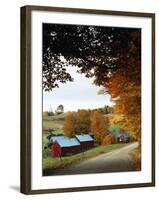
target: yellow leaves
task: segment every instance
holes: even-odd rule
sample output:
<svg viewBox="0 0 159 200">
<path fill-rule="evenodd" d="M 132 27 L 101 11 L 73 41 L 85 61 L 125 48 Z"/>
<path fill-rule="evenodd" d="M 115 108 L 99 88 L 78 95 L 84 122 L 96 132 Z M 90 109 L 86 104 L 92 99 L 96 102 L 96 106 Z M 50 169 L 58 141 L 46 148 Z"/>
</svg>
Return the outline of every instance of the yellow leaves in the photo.
<svg viewBox="0 0 159 200">
<path fill-rule="evenodd" d="M 141 85 L 137 77 L 135 78 L 134 74 L 136 74 L 139 76 L 140 71 L 138 66 L 134 67 L 134 71 L 133 72 L 129 70 L 130 66 L 127 67 L 129 68 L 125 68 L 124 71 L 121 70 L 114 74 L 110 79 L 111 80 L 106 82 L 105 86 L 107 89 L 109 94 L 114 98 L 115 104 L 114 113 L 120 114 L 124 117 L 125 123 L 123 124 L 123 128 L 127 130 L 140 141 L 141 139 Z M 114 122 L 112 119 L 112 123 L 117 123 L 121 120 L 119 119 L 114 119 Z M 120 97 L 121 98 L 116 98 L 116 97 Z"/>
<path fill-rule="evenodd" d="M 112 126 L 113 125 L 124 123 L 125 120 L 124 119 L 122 115 L 115 115 L 117 116 L 110 117 L 109 120 Z"/>
</svg>

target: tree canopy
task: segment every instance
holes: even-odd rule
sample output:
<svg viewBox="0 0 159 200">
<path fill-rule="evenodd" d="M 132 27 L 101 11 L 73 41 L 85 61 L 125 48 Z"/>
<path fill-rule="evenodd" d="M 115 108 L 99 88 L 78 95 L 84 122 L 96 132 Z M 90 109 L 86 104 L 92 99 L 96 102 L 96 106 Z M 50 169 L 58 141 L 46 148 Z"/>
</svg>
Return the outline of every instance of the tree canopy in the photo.
<svg viewBox="0 0 159 200">
<path fill-rule="evenodd" d="M 86 77 L 94 77 L 94 84 L 105 87 L 105 91 L 108 92 L 116 103 L 115 108 L 116 108 L 115 112 L 124 115 L 127 123 L 127 127 L 138 140 L 141 141 L 141 29 L 130 28 L 108 27 L 96 26 L 74 25 L 48 24 L 43 24 L 43 89 L 50 92 L 53 88 L 58 87 L 60 82 L 65 83 L 68 81 L 73 81 L 73 77 L 67 72 L 67 66 L 78 66 L 78 73 L 84 73 Z M 71 117 L 70 122 L 74 121 Z"/>
<path fill-rule="evenodd" d="M 108 79 L 111 74 L 124 67 L 126 69 L 128 62 L 132 62 L 132 58 L 140 60 L 141 54 L 140 52 L 141 48 L 140 44 L 141 40 L 140 36 L 141 30 L 132 28 L 123 28 L 109 27 L 95 26 L 73 25 L 49 24 L 43 24 L 43 89 L 46 91 L 50 91 L 54 88 L 59 86 L 59 82 L 64 83 L 68 81 L 73 81 L 73 77 L 67 72 L 67 66 L 72 65 L 78 66 L 78 73 L 84 73 L 86 77 L 95 77 L 95 84 L 100 85 L 104 85 L 106 79 Z M 133 65 L 132 68 L 133 71 Z"/>
<path fill-rule="evenodd" d="M 56 114 L 60 114 L 64 112 L 64 107 L 61 103 L 56 109 L 55 112 Z"/>
</svg>

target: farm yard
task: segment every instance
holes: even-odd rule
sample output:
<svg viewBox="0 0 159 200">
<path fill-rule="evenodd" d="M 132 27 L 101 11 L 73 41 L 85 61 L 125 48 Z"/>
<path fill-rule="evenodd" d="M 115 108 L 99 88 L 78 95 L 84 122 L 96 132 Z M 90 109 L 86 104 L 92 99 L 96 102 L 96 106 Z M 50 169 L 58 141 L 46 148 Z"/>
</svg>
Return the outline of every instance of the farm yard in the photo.
<svg viewBox="0 0 159 200">
<path fill-rule="evenodd" d="M 109 144 L 111 145 L 103 146 L 99 146 L 85 152 L 80 153 L 75 155 L 70 156 L 66 156 L 58 158 L 53 158 L 52 156 L 48 155 L 48 156 L 43 158 L 43 171 L 44 175 L 48 175 L 51 170 L 53 176 L 55 169 L 61 169 L 71 165 L 74 165 L 79 163 L 82 161 L 87 160 L 93 157 L 95 157 L 102 154 L 111 152 L 111 151 L 122 148 L 123 147 L 127 146 L 127 144 Z"/>
<path fill-rule="evenodd" d="M 96 142 L 94 143 L 94 147 L 84 151 L 79 152 L 75 154 L 74 154 L 70 152 L 68 155 L 56 157 L 52 155 L 52 149 L 48 147 L 49 139 L 55 135 L 60 138 L 62 136 L 63 138 L 65 134 L 63 128 L 65 120 L 67 113 L 63 113 L 56 116 L 44 116 L 43 119 L 43 163 L 42 161 L 43 169 L 43 175 L 51 175 L 56 174 L 61 172 L 62 174 L 66 171 L 64 170 L 62 173 L 62 169 L 64 169 L 70 166 L 74 166 L 86 160 L 88 160 L 92 158 L 97 157 L 106 153 L 112 152 L 116 150 L 122 149 L 122 148 L 127 146 L 131 144 L 129 143 L 123 143 L 125 142 L 119 143 L 115 143 L 111 142 L 105 145 L 103 144 L 99 144 Z M 109 128 L 110 130 L 115 132 L 116 133 L 120 130 L 120 126 L 118 122 L 118 125 L 114 126 L 112 124 Z M 67 170 L 66 173 L 67 175 Z"/>
</svg>

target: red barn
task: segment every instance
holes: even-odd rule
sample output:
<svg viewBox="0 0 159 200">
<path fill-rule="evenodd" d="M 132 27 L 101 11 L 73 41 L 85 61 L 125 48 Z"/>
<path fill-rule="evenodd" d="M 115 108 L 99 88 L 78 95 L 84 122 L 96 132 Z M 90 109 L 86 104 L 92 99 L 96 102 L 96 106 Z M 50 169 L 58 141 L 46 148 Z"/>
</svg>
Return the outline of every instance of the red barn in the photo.
<svg viewBox="0 0 159 200">
<path fill-rule="evenodd" d="M 58 157 L 65 156 L 71 154 L 71 155 L 74 154 L 79 153 L 81 150 L 80 144 L 76 138 L 60 137 L 60 135 L 58 139 L 57 137 L 56 139 L 53 143 L 51 149 L 51 153 L 53 157 Z"/>
<path fill-rule="evenodd" d="M 75 136 L 79 142 L 81 146 L 81 150 L 84 151 L 94 147 L 94 139 L 88 134 L 84 134 L 80 135 L 77 135 Z"/>
</svg>

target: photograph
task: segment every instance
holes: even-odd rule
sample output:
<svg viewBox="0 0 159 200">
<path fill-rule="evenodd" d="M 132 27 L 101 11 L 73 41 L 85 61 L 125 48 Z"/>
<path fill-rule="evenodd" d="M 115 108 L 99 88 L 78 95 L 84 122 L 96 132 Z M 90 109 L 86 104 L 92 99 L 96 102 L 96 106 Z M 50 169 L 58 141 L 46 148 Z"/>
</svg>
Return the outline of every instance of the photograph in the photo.
<svg viewBox="0 0 159 200">
<path fill-rule="evenodd" d="M 108 173 L 141 171 L 142 168 L 141 163 L 142 156 L 141 151 L 142 144 L 141 113 L 141 28 L 106 26 L 97 26 L 90 25 L 43 23 L 42 26 L 42 123 L 42 175 L 47 176 Z"/>
<path fill-rule="evenodd" d="M 74 192 L 138 187 L 150 187 L 155 185 L 155 13 L 146 13 L 110 10 L 103 10 L 40 6 L 23 6 L 21 10 L 21 192 L 25 194 L 35 194 L 65 192 Z"/>
</svg>

